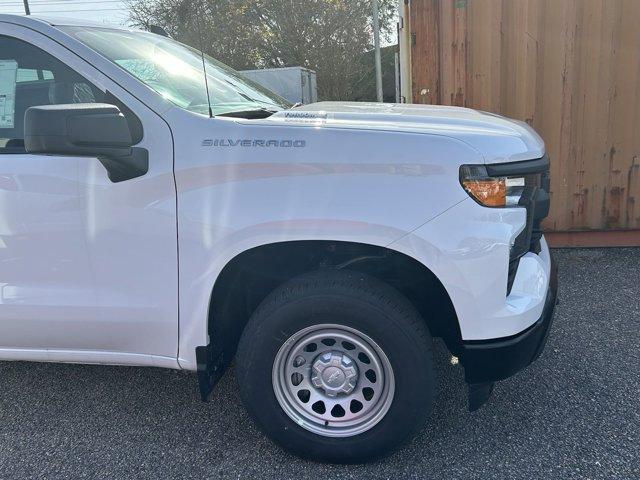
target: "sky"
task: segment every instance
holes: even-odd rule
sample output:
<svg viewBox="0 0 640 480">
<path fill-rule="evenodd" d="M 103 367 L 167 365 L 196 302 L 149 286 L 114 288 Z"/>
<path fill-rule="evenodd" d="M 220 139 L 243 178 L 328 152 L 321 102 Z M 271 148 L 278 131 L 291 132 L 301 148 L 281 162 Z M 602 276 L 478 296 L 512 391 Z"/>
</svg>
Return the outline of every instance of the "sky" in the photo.
<svg viewBox="0 0 640 480">
<path fill-rule="evenodd" d="M 126 0 L 29 0 L 29 4 L 32 15 L 61 16 L 67 18 L 78 18 L 88 20 L 101 22 L 107 24 L 123 25 L 127 23 L 129 16 Z M 12 13 L 13 14 L 24 14 L 24 7 L 23 0 L 0 0 L 0 14 Z"/>
</svg>

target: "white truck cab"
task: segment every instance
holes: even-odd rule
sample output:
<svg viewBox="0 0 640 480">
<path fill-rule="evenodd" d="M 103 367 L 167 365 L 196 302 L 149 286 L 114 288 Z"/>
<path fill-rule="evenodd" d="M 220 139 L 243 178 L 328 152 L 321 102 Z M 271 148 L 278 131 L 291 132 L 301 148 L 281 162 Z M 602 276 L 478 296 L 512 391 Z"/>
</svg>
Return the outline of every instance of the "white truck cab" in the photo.
<svg viewBox="0 0 640 480">
<path fill-rule="evenodd" d="M 479 408 L 489 397 L 494 382 L 509 377 L 536 359 L 544 346 L 556 301 L 555 271 L 540 225 L 549 208 L 549 164 L 542 139 L 526 124 L 487 113 L 452 107 L 324 102 L 295 107 L 199 52 L 161 35 L 66 20 L 0 15 L 0 359 L 152 366 L 196 371 L 203 400 L 234 358 L 241 396 L 250 414 L 269 436 L 294 453 L 321 461 L 352 462 L 381 456 L 400 444 L 424 423 L 434 402 L 436 383 L 431 347 L 432 337 L 441 337 L 464 368 L 471 410 Z"/>
</svg>

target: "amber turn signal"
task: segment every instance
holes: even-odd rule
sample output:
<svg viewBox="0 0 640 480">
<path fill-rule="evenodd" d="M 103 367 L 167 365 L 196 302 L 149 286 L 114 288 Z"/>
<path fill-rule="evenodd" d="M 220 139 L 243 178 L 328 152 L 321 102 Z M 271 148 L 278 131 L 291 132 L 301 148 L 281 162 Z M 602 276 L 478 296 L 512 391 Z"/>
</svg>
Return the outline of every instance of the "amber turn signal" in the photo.
<svg viewBox="0 0 640 480">
<path fill-rule="evenodd" d="M 531 189 L 540 184 L 540 181 L 525 175 L 503 176 L 489 176 L 487 169 L 484 165 L 464 165 L 460 167 L 460 182 L 465 191 L 479 204 L 486 207 L 522 207 L 521 202 L 524 193 L 527 188 Z"/>
<path fill-rule="evenodd" d="M 484 206 L 491 207 L 502 207 L 506 206 L 506 193 L 507 195 L 506 180 L 503 176 L 498 178 L 478 179 L 471 179 L 463 180 L 462 184 L 465 190 L 479 203 Z"/>
</svg>

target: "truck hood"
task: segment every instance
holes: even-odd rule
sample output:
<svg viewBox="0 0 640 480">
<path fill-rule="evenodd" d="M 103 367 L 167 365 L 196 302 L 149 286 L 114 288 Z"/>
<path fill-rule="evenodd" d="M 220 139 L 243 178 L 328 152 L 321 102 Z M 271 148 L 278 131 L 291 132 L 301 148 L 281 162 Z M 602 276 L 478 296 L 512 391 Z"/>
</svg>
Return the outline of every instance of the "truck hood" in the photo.
<svg viewBox="0 0 640 480">
<path fill-rule="evenodd" d="M 543 157 L 545 150 L 544 141 L 528 124 L 489 113 L 465 108 L 427 105 L 344 102 L 319 102 L 275 113 L 267 121 L 283 124 L 312 126 L 316 128 L 346 128 L 360 130 L 376 130 L 388 132 L 414 133 L 444 136 L 464 142 L 476 150 L 484 159 L 485 163 L 496 163 L 526 160 Z"/>
</svg>

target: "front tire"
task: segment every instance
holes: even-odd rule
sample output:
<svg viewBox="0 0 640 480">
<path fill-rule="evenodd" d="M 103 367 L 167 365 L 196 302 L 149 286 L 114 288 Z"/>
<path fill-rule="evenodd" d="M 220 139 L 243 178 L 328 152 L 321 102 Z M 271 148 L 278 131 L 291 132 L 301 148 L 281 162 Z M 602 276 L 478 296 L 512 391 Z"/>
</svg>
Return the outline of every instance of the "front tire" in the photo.
<svg viewBox="0 0 640 480">
<path fill-rule="evenodd" d="M 268 435 L 292 453 L 314 460 L 336 462 L 360 462 L 387 454 L 402 443 L 421 426 L 433 407 L 435 384 L 430 335 L 422 319 L 411 303 L 397 291 L 383 282 L 363 274 L 345 271 L 323 271 L 304 275 L 287 282 L 269 295 L 254 313 L 241 338 L 237 356 L 237 375 L 242 399 L 250 414 Z"/>
</svg>

